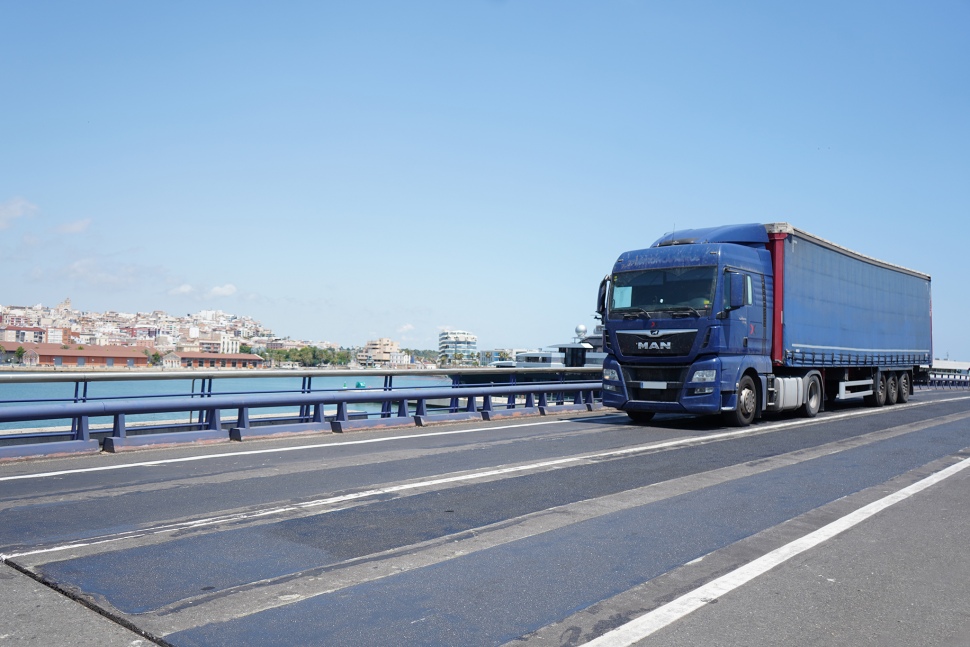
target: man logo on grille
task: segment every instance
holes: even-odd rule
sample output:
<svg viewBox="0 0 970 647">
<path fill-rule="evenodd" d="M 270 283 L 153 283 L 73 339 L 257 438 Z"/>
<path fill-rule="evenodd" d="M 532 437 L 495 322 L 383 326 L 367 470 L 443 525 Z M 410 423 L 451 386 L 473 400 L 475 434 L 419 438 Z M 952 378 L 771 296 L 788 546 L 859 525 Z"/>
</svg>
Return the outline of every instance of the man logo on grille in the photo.
<svg viewBox="0 0 970 647">
<path fill-rule="evenodd" d="M 671 342 L 664 341 L 662 342 L 651 341 L 647 342 L 637 342 L 637 350 L 672 350 Z"/>
</svg>

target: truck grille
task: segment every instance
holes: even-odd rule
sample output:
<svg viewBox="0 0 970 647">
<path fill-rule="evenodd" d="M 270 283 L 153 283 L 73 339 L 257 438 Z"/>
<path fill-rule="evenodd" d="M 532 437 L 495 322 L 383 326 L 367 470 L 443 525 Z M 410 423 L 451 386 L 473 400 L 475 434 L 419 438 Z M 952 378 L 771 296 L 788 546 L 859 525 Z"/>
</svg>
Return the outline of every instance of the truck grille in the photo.
<svg viewBox="0 0 970 647">
<path fill-rule="evenodd" d="M 675 330 L 658 331 L 656 336 L 651 335 L 644 331 L 642 335 L 634 331 L 618 331 L 616 335 L 621 354 L 627 356 L 685 356 L 690 353 L 697 335 L 697 330 Z"/>
<path fill-rule="evenodd" d="M 653 367 L 644 367 L 624 366 L 622 370 L 630 399 L 657 402 L 675 402 L 686 380 L 689 366 Z M 666 383 L 666 389 L 645 389 L 640 386 L 642 382 Z"/>
</svg>

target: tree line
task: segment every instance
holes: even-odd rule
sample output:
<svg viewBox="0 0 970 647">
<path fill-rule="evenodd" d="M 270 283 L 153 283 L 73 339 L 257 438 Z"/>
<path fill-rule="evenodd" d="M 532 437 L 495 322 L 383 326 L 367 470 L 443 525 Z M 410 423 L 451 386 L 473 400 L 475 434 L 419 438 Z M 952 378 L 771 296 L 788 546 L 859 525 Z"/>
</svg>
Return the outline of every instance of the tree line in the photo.
<svg viewBox="0 0 970 647">
<path fill-rule="evenodd" d="M 305 367 L 312 367 L 326 365 L 347 366 L 354 358 L 352 351 L 344 349 L 322 348 L 311 346 L 306 346 L 298 349 L 280 349 L 264 350 L 258 353 L 265 360 L 274 360 L 278 362 L 295 362 Z M 252 352 L 250 347 L 240 346 L 240 352 Z"/>
<path fill-rule="evenodd" d="M 282 349 L 264 350 L 258 353 L 265 360 L 274 360 L 278 362 L 295 362 L 304 367 L 312 367 L 325 365 L 346 366 L 356 359 L 356 353 L 350 349 L 321 348 L 309 346 L 296 349 Z M 438 351 L 431 350 L 403 349 L 403 352 L 411 356 L 414 361 L 429 362 L 438 362 Z M 252 352 L 252 347 L 242 344 L 239 352 L 248 353 Z"/>
</svg>

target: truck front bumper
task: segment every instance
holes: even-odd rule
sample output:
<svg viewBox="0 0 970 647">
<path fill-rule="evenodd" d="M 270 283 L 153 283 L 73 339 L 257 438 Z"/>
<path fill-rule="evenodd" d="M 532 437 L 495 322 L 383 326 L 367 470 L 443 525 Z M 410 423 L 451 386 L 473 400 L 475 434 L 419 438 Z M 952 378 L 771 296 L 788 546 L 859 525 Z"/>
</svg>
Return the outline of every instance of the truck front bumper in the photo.
<svg viewBox="0 0 970 647">
<path fill-rule="evenodd" d="M 699 362 L 682 370 L 684 377 L 677 381 L 669 381 L 634 379 L 641 370 L 636 367 L 621 367 L 615 360 L 604 362 L 603 405 L 629 411 L 660 412 L 695 414 L 714 414 L 720 412 L 724 405 L 721 389 L 719 360 L 715 358 Z"/>
</svg>

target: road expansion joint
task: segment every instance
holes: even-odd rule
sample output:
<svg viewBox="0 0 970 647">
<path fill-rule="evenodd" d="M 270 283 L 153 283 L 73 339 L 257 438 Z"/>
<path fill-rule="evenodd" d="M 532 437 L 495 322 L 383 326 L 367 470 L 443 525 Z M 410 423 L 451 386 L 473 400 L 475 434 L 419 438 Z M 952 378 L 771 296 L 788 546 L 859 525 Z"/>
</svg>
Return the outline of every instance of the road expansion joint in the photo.
<svg viewBox="0 0 970 647">
<path fill-rule="evenodd" d="M 94 596 L 78 591 L 71 587 L 47 579 L 29 569 L 21 566 L 14 562 L 8 561 L 3 563 L 41 585 L 68 599 L 81 605 L 102 617 L 144 638 L 161 647 L 175 647 L 159 636 L 147 631 L 133 622 L 122 614 L 112 613 L 110 605 L 105 604 Z M 64 636 L 64 640 L 68 640 L 68 636 Z"/>
</svg>

